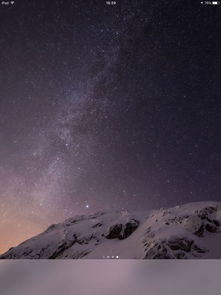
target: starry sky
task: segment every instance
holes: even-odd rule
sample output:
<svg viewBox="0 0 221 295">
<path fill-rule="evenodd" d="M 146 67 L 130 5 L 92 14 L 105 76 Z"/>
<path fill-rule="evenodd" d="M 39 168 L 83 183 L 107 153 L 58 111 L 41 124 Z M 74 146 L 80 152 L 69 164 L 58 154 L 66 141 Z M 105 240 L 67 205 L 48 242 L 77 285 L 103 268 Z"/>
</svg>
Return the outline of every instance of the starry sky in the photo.
<svg viewBox="0 0 221 295">
<path fill-rule="evenodd" d="M 73 0 L 15 0 L 13 4 L 0 4 L 0 252 L 40 232 L 52 223 L 56 223 L 76 214 L 85 214 L 103 210 L 146 210 L 202 200 L 220 200 L 221 184 L 220 180 L 221 128 L 220 76 L 221 28 L 220 7 L 201 5 L 200 1 L 178 0 L 118 1 L 110 3 L 102 0 L 85 1 Z"/>
</svg>

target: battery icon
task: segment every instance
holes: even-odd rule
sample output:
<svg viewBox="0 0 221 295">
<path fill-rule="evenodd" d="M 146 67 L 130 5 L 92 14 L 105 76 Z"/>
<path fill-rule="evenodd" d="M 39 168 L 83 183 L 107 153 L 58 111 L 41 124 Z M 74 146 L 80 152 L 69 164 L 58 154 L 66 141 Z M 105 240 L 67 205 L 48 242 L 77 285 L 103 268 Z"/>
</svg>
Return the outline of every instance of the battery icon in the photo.
<svg viewBox="0 0 221 295">
<path fill-rule="evenodd" d="M 201 1 L 200 3 L 203 5 L 219 5 L 220 3 L 220 1 Z"/>
</svg>

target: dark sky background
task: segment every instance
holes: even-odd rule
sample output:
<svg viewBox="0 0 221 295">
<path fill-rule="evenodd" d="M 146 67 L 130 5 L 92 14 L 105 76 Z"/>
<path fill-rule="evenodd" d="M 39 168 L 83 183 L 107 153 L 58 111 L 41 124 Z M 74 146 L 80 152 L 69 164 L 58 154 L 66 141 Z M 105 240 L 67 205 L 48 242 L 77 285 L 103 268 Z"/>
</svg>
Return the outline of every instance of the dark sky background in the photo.
<svg viewBox="0 0 221 295">
<path fill-rule="evenodd" d="M 221 199 L 220 163 L 221 155 L 221 103 L 220 99 L 221 19 L 220 6 L 201 5 L 199 1 L 180 0 L 116 1 L 116 5 L 107 5 L 105 1 L 51 0 L 15 0 L 14 4 L 4 5 L 0 3 L 0 252 L 41 231 L 47 226 L 76 214 L 85 214 L 101 210 L 114 210 L 125 209 L 131 211 L 165 207 L 193 201 Z"/>
</svg>

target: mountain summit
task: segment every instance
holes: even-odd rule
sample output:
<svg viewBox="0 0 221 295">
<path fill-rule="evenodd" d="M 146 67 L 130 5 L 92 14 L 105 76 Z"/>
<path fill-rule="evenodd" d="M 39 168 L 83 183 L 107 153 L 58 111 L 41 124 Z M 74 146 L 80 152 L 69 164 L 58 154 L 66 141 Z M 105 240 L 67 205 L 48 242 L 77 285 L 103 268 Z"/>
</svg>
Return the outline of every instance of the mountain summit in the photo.
<svg viewBox="0 0 221 295">
<path fill-rule="evenodd" d="M 99 212 L 95 214 L 77 216 L 68 219 L 61 223 L 51 225 L 47 230 L 0 255 L 0 259 L 103 259 L 182 259 L 205 258 L 221 258 L 221 203 L 213 202 L 195 202 L 173 207 L 173 208 L 162 209 L 145 212 L 130 213 L 126 211 L 106 212 Z"/>
</svg>

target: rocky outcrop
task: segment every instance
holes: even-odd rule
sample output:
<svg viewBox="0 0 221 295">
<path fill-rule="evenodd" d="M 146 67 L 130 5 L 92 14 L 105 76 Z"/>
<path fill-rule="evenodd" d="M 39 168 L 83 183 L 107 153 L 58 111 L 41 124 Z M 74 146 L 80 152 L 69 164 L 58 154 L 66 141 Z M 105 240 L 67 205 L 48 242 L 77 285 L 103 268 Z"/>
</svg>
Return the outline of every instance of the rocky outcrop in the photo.
<svg viewBox="0 0 221 295">
<path fill-rule="evenodd" d="M 139 221 L 134 219 L 132 219 L 125 224 L 116 224 L 110 227 L 107 232 L 107 233 L 103 235 L 108 239 L 118 239 L 120 240 L 125 239 L 131 235 L 138 227 L 139 225 Z"/>
<path fill-rule="evenodd" d="M 185 238 L 175 238 L 167 241 L 166 240 L 159 242 L 154 243 L 150 245 L 146 248 L 146 252 L 145 259 L 186 259 L 188 258 L 187 254 L 191 253 L 192 256 L 196 258 L 200 255 L 197 254 L 206 253 L 207 251 L 208 250 L 198 247 L 193 240 L 189 240 Z"/>
</svg>

